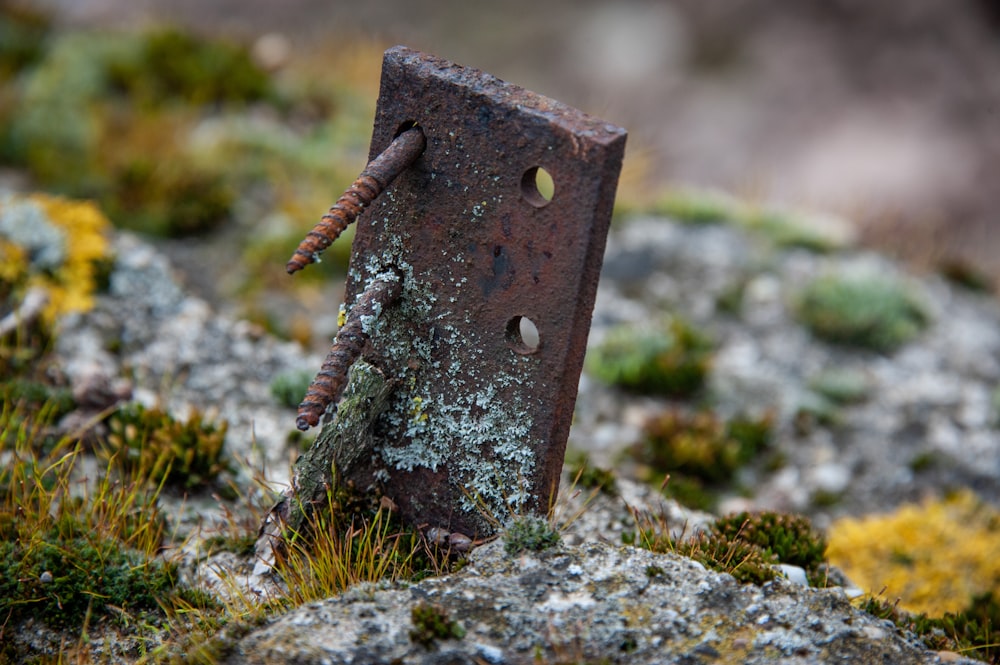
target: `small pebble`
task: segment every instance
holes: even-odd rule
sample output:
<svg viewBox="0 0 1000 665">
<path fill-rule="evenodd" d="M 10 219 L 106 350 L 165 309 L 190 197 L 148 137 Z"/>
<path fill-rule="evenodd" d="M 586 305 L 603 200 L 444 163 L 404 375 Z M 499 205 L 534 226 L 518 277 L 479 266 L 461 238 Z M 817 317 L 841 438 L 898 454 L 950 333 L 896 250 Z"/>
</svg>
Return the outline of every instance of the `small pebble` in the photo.
<svg viewBox="0 0 1000 665">
<path fill-rule="evenodd" d="M 466 552 L 470 550 L 472 546 L 472 539 L 465 535 L 457 532 L 450 534 L 448 540 L 449 546 L 454 550 L 460 552 Z"/>
<path fill-rule="evenodd" d="M 443 546 L 449 541 L 449 534 L 447 530 L 436 527 L 432 527 L 427 530 L 426 535 L 428 542 L 434 545 Z"/>
<path fill-rule="evenodd" d="M 809 586 L 807 575 L 805 570 L 798 566 L 787 564 L 779 564 L 777 566 L 783 575 L 791 582 L 803 586 Z"/>
<path fill-rule="evenodd" d="M 54 578 L 52 573 L 49 571 L 45 571 L 39 576 L 39 581 L 43 584 L 47 584 L 52 582 Z"/>
</svg>

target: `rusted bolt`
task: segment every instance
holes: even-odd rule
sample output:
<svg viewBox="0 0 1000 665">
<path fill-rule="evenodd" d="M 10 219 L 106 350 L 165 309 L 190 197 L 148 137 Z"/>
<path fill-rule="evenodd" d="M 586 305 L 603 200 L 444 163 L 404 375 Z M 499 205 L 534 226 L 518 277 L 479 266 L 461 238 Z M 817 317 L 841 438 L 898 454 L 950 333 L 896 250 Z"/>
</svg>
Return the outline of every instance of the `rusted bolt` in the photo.
<svg viewBox="0 0 1000 665">
<path fill-rule="evenodd" d="M 409 166 L 419 157 L 426 147 L 426 141 L 422 130 L 414 124 L 397 136 L 383 152 L 371 160 L 359 176 L 306 236 L 286 265 L 287 273 L 292 274 L 319 260 L 319 256 L 357 217 L 364 208 L 369 205 Z"/>
<path fill-rule="evenodd" d="M 399 277 L 393 276 L 374 280 L 360 295 L 348 313 L 344 324 L 340 329 L 318 373 L 310 385 L 302 402 L 298 407 L 297 428 L 303 431 L 317 425 L 327 407 L 339 398 L 345 387 L 349 368 L 361 354 L 371 335 L 370 322 L 374 320 L 382 310 L 400 297 L 402 290 Z"/>
</svg>

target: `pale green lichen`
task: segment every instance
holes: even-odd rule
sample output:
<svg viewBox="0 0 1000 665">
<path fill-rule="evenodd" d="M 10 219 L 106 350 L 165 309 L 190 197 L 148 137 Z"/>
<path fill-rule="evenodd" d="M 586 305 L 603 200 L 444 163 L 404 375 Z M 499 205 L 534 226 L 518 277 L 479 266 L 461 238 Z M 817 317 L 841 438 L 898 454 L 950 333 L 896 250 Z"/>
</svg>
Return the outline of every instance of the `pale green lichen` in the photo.
<svg viewBox="0 0 1000 665">
<path fill-rule="evenodd" d="M 447 464 L 450 480 L 461 488 L 460 509 L 470 512 L 482 510 L 502 519 L 508 514 L 523 512 L 532 495 L 532 483 L 536 462 L 531 444 L 532 412 L 541 405 L 527 404 L 518 396 L 501 399 L 511 385 L 524 385 L 526 378 L 517 369 L 538 360 L 512 353 L 509 368 L 486 377 L 474 364 L 461 360 L 483 354 L 483 342 L 477 335 L 459 330 L 448 322 L 460 317 L 463 323 L 470 322 L 471 313 L 439 309 L 437 297 L 405 257 L 409 233 L 384 234 L 383 250 L 370 256 L 361 268 L 352 267 L 348 275 L 355 283 L 366 285 L 390 275 L 402 281 L 401 300 L 362 322 L 378 354 L 386 359 L 400 386 L 381 420 L 385 442 L 378 451 L 391 477 L 393 469 L 405 472 L 424 467 L 435 471 Z M 454 348 L 451 358 L 443 362 L 434 350 L 442 345 Z M 457 292 L 467 283 L 467 279 L 452 279 Z M 390 219 L 374 220 L 374 225 L 390 225 Z"/>
</svg>

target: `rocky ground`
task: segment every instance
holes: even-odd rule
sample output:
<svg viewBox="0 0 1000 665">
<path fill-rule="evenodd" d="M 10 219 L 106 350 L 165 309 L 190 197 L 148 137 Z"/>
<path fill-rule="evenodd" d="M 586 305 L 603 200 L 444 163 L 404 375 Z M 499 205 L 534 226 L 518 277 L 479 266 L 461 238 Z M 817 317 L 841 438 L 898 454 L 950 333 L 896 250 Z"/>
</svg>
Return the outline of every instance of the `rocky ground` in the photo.
<svg viewBox="0 0 1000 665">
<path fill-rule="evenodd" d="M 709 572 L 691 560 L 595 542 L 548 552 L 508 556 L 499 541 L 475 551 L 467 568 L 455 575 L 424 581 L 404 589 L 357 588 L 335 599 L 304 606 L 243 639 L 228 662 L 233 663 L 470 663 L 508 664 L 546 662 L 571 663 L 821 663 L 932 663 L 945 661 L 884 622 L 854 609 L 841 589 L 814 590 L 781 579 L 762 587 L 737 584 L 731 577 Z M 440 639 L 425 647 L 411 637 L 411 608 L 421 603 L 440 605 L 464 632 L 461 638 Z"/>
<path fill-rule="evenodd" d="M 749 471 L 741 481 L 749 497 L 731 497 L 730 507 L 745 505 L 808 513 L 822 525 L 835 516 L 884 510 L 950 488 L 971 487 L 993 502 L 1000 501 L 995 480 L 1000 474 L 997 390 L 1000 380 L 1000 310 L 992 296 L 959 287 L 938 276 L 915 277 L 876 253 L 850 250 L 819 254 L 802 249 L 778 250 L 765 238 L 724 226 L 686 226 L 653 218 L 632 220 L 610 238 L 590 342 L 597 344 L 609 326 L 621 322 L 643 322 L 663 311 L 684 316 L 716 339 L 718 346 L 710 378 L 710 398 L 721 412 L 777 412 L 777 444 L 786 463 L 774 472 Z M 795 320 L 794 304 L 806 283 L 826 275 L 876 278 L 904 283 L 928 311 L 931 324 L 918 338 L 890 355 L 820 342 Z M 610 461 L 639 434 L 634 425 L 663 405 L 638 401 L 584 378 L 572 443 L 580 448 L 601 450 Z M 819 385 L 833 376 L 853 383 L 856 394 L 827 413 Z M 735 291 L 743 294 L 734 312 L 721 308 L 725 295 Z M 826 423 L 802 422 L 817 416 Z"/>
<path fill-rule="evenodd" d="M 1000 377 L 1000 308 L 992 298 L 931 276 L 915 277 L 881 256 L 847 247 L 824 253 L 780 247 L 770 236 L 728 224 L 688 225 L 657 216 L 626 221 L 611 232 L 590 342 L 598 345 L 611 326 L 625 322 L 640 326 L 665 314 L 684 316 L 716 342 L 708 389 L 696 401 L 722 413 L 772 413 L 781 466 L 749 464 L 721 500 L 721 510 L 754 507 L 806 513 L 821 527 L 837 516 L 878 512 L 923 496 L 967 486 L 996 503 L 1000 460 L 995 393 Z M 293 613 L 238 644 L 238 654 L 299 662 L 359 662 L 349 658 L 377 654 L 386 661 L 405 654 L 415 662 L 528 662 L 531 639 L 550 634 L 551 647 L 607 656 L 610 642 L 627 633 L 635 638 L 636 653 L 608 656 L 630 662 L 663 662 L 664 652 L 682 663 L 699 654 L 739 654 L 749 662 L 840 662 L 853 649 L 897 662 L 936 662 L 889 625 L 850 608 L 840 590 L 817 591 L 780 582 L 764 588 L 744 587 L 673 557 L 617 549 L 628 522 L 626 503 L 666 511 L 674 525 L 697 525 L 707 517 L 664 501 L 654 490 L 629 481 L 635 467 L 622 452 L 637 440 L 644 420 L 667 407 L 688 408 L 696 404 L 629 395 L 584 374 L 569 446 L 614 469 L 623 479 L 625 500 L 604 498 L 575 521 L 556 553 L 511 562 L 494 545 L 478 554 L 461 574 L 399 590 L 362 590 Z M 228 421 L 227 448 L 279 487 L 288 480 L 294 413 L 270 395 L 270 382 L 283 371 L 312 371 L 321 360 L 243 323 L 226 318 L 179 285 L 166 258 L 151 245 L 124 234 L 116 239 L 117 263 L 108 289 L 93 311 L 65 320 L 56 348 L 68 377 L 78 386 L 128 378 L 137 400 L 162 404 L 180 416 L 197 407 Z M 810 279 L 825 274 L 871 275 L 905 282 L 929 313 L 929 327 L 893 354 L 858 350 L 817 340 L 792 315 L 796 294 Z M 405 639 L 405 607 L 422 598 L 448 599 L 473 637 L 437 652 L 417 654 Z M 815 379 L 834 370 L 854 381 L 854 398 L 842 404 L 824 404 Z M 192 528 L 224 521 L 209 499 L 189 501 L 179 520 Z M 323 636 L 361 625 L 373 635 L 367 647 L 349 640 L 332 643 Z M 484 584 L 511 597 L 487 612 L 479 588 Z M 663 580 L 650 579 L 643 570 L 654 564 L 670 572 Z M 602 617 L 592 632 L 584 629 L 593 617 Z"/>
<path fill-rule="evenodd" d="M 782 238 L 728 224 L 689 225 L 655 213 L 619 223 L 610 237 L 589 343 L 595 348 L 621 323 L 640 330 L 662 317 L 682 317 L 713 341 L 707 387 L 686 400 L 625 393 L 584 373 L 569 446 L 619 475 L 620 497 L 562 494 L 560 515 L 580 515 L 564 528 L 562 545 L 542 554 L 505 555 L 499 542 L 478 549 L 459 573 L 398 588 L 366 587 L 294 611 L 234 641 L 231 662 L 769 662 L 940 662 L 960 657 L 929 652 L 890 624 L 852 608 L 846 599 L 858 589 L 815 590 L 780 580 L 761 587 L 742 585 L 679 557 L 621 547 L 622 534 L 634 528 L 628 507 L 660 512 L 676 530 L 697 528 L 712 516 L 680 507 L 640 480 L 649 471 L 630 454 L 649 419 L 668 410 L 771 417 L 775 432 L 769 448 L 714 491 L 715 511 L 767 508 L 806 514 L 819 526 L 967 488 L 994 505 L 1000 504 L 1000 310 L 994 297 L 929 274 L 912 274 L 885 256 L 858 249 L 844 234 L 824 235 L 825 252 L 782 245 Z M 717 184 L 756 199 L 798 200 L 847 213 L 861 224 L 863 240 L 925 266 L 944 263 L 971 278 L 980 269 L 994 286 L 1000 273 L 993 226 L 998 105 L 995 3 L 974 0 L 948 5 L 925 0 L 870 6 L 850 0 L 803 6 L 759 0 L 724 10 L 725 2 L 523 4 L 523 12 L 426 1 L 349 6 L 304 0 L 289 3 L 89 0 L 47 0 L 65 22 L 133 26 L 159 18 L 193 27 L 291 47 L 292 57 L 336 47 L 338 33 L 390 44 L 399 41 L 488 71 L 629 127 L 630 141 L 620 200 L 633 204 L 665 183 Z M 93 311 L 64 320 L 55 351 L 80 403 L 94 408 L 71 415 L 66 427 L 87 422 L 116 395 L 163 407 L 182 419 L 197 410 L 228 423 L 226 449 L 243 463 L 237 483 L 249 488 L 251 475 L 281 490 L 302 443 L 294 429 L 294 411 L 271 395 L 274 378 L 314 372 L 322 358 L 240 319 L 222 282 L 231 265 L 226 238 L 257 232 L 252 223 L 211 237 L 150 243 L 125 234 L 115 236 L 116 266 Z M 902 283 L 920 304 L 927 325 L 899 349 L 874 351 L 820 341 L 797 319 L 796 305 L 809 282 L 833 275 Z M 177 503 L 170 516 L 177 536 L 250 525 L 255 519 L 205 493 Z M 410 638 L 412 607 L 439 602 L 460 625 L 466 636 L 424 648 Z M 219 567 L 246 572 L 252 562 L 229 555 L 189 565 L 189 579 L 211 586 Z M 323 321 L 334 321 L 338 303 L 330 302 Z M 815 232 L 815 218 L 797 219 Z"/>
</svg>

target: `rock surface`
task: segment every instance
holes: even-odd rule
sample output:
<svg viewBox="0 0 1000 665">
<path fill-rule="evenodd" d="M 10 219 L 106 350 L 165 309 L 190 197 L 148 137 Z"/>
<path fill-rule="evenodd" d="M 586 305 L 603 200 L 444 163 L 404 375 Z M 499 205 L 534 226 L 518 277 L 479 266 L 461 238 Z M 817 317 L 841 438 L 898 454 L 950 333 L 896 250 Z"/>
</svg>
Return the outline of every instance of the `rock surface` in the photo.
<svg viewBox="0 0 1000 665">
<path fill-rule="evenodd" d="M 877 512 L 928 493 L 968 485 L 989 501 L 1000 502 L 1000 448 L 995 397 L 1000 380 L 1000 309 L 992 298 L 955 287 L 939 278 L 908 276 L 884 257 L 848 250 L 823 254 L 780 248 L 765 237 L 726 225 L 692 226 L 654 218 L 630 221 L 611 235 L 590 339 L 593 345 L 617 322 L 639 323 L 665 313 L 682 315 L 715 338 L 717 349 L 706 401 L 723 414 L 772 411 L 776 418 L 776 446 L 786 461 L 778 470 L 751 465 L 738 478 L 744 497 L 734 488 L 723 507 L 762 507 L 808 513 L 819 525 L 838 515 Z M 851 609 L 842 591 L 801 588 L 783 580 L 757 589 L 675 557 L 616 547 L 629 520 L 626 504 L 665 511 L 671 524 L 697 526 L 708 517 L 681 509 L 626 479 L 619 499 L 598 498 L 566 532 L 563 549 L 539 556 L 506 557 L 497 544 L 475 551 L 469 567 L 452 576 L 395 589 L 363 588 L 292 612 L 238 642 L 232 662 L 336 662 L 505 663 L 534 662 L 537 646 L 543 662 L 775 662 L 935 663 L 935 656 L 873 617 Z M 116 239 L 118 258 L 109 289 L 92 312 L 66 320 L 57 342 L 64 371 L 75 383 L 129 377 L 136 399 L 163 405 L 181 417 L 193 408 L 208 409 L 229 422 L 227 448 L 261 466 L 276 485 L 287 480 L 294 412 L 270 396 L 270 380 L 288 370 L 313 371 L 320 363 L 293 344 L 278 342 L 246 323 L 221 317 L 179 285 L 161 253 L 125 234 Z M 908 282 L 932 316 L 927 331 L 891 355 L 817 342 L 792 316 L 791 301 L 809 278 L 832 272 L 886 275 Z M 636 440 L 643 419 L 677 402 L 624 394 L 583 376 L 570 444 L 627 477 L 631 469 L 620 453 Z M 815 399 L 814 378 L 829 369 L 850 370 L 864 385 L 857 400 L 837 406 L 834 419 L 802 427 L 801 414 Z M 410 608 L 421 599 L 443 604 L 468 632 L 429 651 L 409 640 Z M 722 296 L 736 289 L 744 295 L 735 311 L 721 307 Z M 195 519 L 213 519 L 211 510 L 200 506 Z M 648 576 L 650 565 L 665 571 Z"/>
<path fill-rule="evenodd" d="M 764 236 L 725 225 L 679 225 L 660 218 L 630 220 L 609 238 L 590 342 L 597 345 L 610 327 L 621 322 L 641 325 L 658 315 L 680 315 L 715 339 L 717 346 L 704 402 L 722 414 L 776 414 L 776 447 L 785 463 L 778 469 L 745 468 L 738 485 L 751 490 L 749 501 L 733 491 L 722 507 L 756 507 L 809 514 L 821 526 L 836 516 L 880 511 L 956 487 L 969 487 L 994 504 L 1000 503 L 1000 437 L 997 389 L 1000 384 L 1000 310 L 994 297 L 956 286 L 937 276 L 912 276 L 881 255 L 848 248 L 828 253 L 778 248 Z M 930 324 L 917 338 L 890 354 L 827 343 L 816 338 L 793 317 L 793 304 L 805 284 L 824 275 L 869 276 L 903 282 L 929 313 Z M 583 377 L 570 444 L 622 469 L 621 451 L 639 439 L 642 420 L 671 404 L 668 400 L 639 399 Z M 857 381 L 857 395 L 841 404 L 828 402 L 814 386 L 831 374 Z M 743 294 L 734 312 L 721 305 L 727 294 Z"/>
<path fill-rule="evenodd" d="M 578 663 L 683 664 L 696 663 L 858 663 L 931 664 L 943 661 L 885 621 L 853 608 L 841 589 L 814 590 L 780 579 L 760 587 L 739 584 L 730 576 L 707 571 L 695 562 L 674 555 L 597 543 L 508 557 L 499 540 L 474 551 L 467 566 L 455 574 L 396 589 L 357 587 L 339 597 L 299 608 L 245 637 L 227 662 L 233 664 L 296 663 L 300 665 L 363 663 L 461 664 Z M 412 638 L 411 608 L 420 603 L 439 604 L 465 631 L 464 637 L 437 640 L 427 648 Z"/>
<path fill-rule="evenodd" d="M 230 453 L 265 471 L 270 481 L 280 484 L 289 478 L 287 438 L 294 427 L 295 410 L 281 405 L 270 393 L 271 382 L 281 373 L 300 371 L 312 375 L 322 359 L 305 353 L 298 344 L 278 341 L 253 324 L 219 315 L 205 302 L 184 290 L 163 254 L 133 235 L 119 234 L 113 247 L 117 257 L 107 293 L 100 296 L 93 311 L 63 320 L 55 349 L 62 360 L 62 369 L 74 386 L 93 381 L 95 376 L 115 378 L 129 376 L 134 386 L 134 398 L 148 406 L 159 406 L 184 419 L 194 408 L 229 423 L 225 446 Z"/>
</svg>

